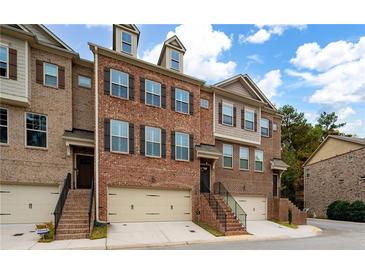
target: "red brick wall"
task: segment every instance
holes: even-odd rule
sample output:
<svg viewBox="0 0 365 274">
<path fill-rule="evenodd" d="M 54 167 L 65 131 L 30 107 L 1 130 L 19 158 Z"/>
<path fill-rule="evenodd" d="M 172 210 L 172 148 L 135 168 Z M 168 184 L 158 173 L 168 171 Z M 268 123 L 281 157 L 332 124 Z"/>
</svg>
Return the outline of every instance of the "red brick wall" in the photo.
<svg viewBox="0 0 365 274">
<path fill-rule="evenodd" d="M 171 160 L 171 134 L 172 130 L 194 134 L 194 145 L 200 144 L 200 102 L 199 87 L 155 72 L 133 66 L 122 61 L 115 60 L 105 56 L 99 55 L 98 79 L 99 99 L 98 107 L 99 113 L 99 176 L 100 220 L 107 220 L 107 185 L 148 187 L 179 188 L 192 189 L 193 203 L 193 218 L 199 203 L 198 197 L 200 177 L 200 162 L 195 157 L 193 162 L 182 162 Z M 117 119 L 133 123 L 135 127 L 135 154 L 129 155 L 120 154 L 104 151 L 104 118 Z M 134 101 L 120 99 L 104 95 L 103 79 L 104 79 L 104 66 L 121 70 L 135 76 Z M 140 155 L 140 125 L 147 125 L 159 127 L 166 129 L 166 159 L 149 158 Z M 140 103 L 140 83 L 139 76 L 166 84 L 166 109 L 148 106 Z M 194 93 L 194 115 L 181 114 L 171 110 L 171 99 L 170 94 L 171 86 L 179 87 Z"/>
<path fill-rule="evenodd" d="M 209 104 L 209 108 L 208 109 L 202 108 L 200 108 L 200 125 L 201 143 L 206 144 L 214 145 L 215 142 L 213 134 L 213 113 L 214 109 L 213 100 L 213 94 L 207 92 L 201 91 L 201 98 L 208 100 Z"/>
</svg>

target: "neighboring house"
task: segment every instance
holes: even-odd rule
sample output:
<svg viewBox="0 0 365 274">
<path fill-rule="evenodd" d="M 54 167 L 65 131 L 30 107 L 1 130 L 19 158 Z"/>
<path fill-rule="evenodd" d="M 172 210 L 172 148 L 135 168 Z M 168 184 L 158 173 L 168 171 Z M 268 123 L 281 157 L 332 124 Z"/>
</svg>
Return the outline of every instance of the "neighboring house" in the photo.
<svg viewBox="0 0 365 274">
<path fill-rule="evenodd" d="M 365 139 L 360 138 L 329 135 L 304 164 L 304 192 L 305 206 L 313 216 L 321 217 L 325 217 L 328 205 L 337 200 L 342 200 L 352 202 L 356 200 L 361 200 L 365 202 Z"/>
<path fill-rule="evenodd" d="M 280 175 L 288 167 L 281 159 L 281 116 L 248 75 L 238 75 L 214 85 L 206 85 L 204 81 L 185 74 L 183 70 L 185 48 L 176 35 L 165 41 L 157 65 L 137 59 L 137 49 L 140 33 L 136 25 L 113 25 L 113 50 L 89 42 L 94 58 L 93 62 L 80 59 L 76 53 L 42 25 L 1 25 L 1 36 L 1 161 L 0 191 L 1 199 L 1 223 L 35 223 L 55 220 L 58 239 L 86 237 L 94 218 L 100 222 L 126 222 L 202 220 L 230 234 L 240 234 L 246 230 L 246 220 L 285 219 L 289 208 L 293 210 L 297 223 L 304 223 L 301 213 L 287 200 L 280 198 Z M 222 195 L 214 195 L 224 189 L 225 197 L 231 197 L 227 205 Z M 243 209 L 238 221 L 234 216 L 236 208 Z M 53 220 L 53 211 L 57 213 Z"/>
</svg>

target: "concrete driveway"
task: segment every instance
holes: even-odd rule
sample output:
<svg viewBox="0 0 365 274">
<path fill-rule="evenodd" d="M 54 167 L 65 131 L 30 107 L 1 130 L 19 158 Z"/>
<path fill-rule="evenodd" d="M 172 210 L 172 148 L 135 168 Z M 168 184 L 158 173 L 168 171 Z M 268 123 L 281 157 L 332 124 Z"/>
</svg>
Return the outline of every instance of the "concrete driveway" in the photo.
<svg viewBox="0 0 365 274">
<path fill-rule="evenodd" d="M 36 230 L 35 224 L 2 224 L 0 227 L 0 249 L 15 249 L 20 250 L 29 249 L 33 247 L 37 243 L 39 236 L 35 232 L 35 228 Z M 13 236 L 17 234 L 19 236 Z"/>
<path fill-rule="evenodd" d="M 182 244 L 187 244 L 190 242 L 209 241 L 213 241 L 217 238 L 211 234 L 190 221 L 185 221 L 183 222 L 155 222 L 133 223 L 112 223 L 108 228 L 107 249 L 115 249 L 137 247 L 156 246 L 154 245 L 164 246 Z"/>
</svg>

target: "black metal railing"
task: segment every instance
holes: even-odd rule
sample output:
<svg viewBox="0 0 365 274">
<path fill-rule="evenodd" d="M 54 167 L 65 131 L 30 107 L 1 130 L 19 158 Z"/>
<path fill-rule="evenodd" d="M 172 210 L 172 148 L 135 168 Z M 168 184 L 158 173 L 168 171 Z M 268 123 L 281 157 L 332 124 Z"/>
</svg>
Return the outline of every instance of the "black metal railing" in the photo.
<svg viewBox="0 0 365 274">
<path fill-rule="evenodd" d="M 64 184 L 57 203 L 54 211 L 55 225 L 55 234 L 56 234 L 59 221 L 61 217 L 64 205 L 67 198 L 68 192 L 71 187 L 71 173 L 68 173 L 65 179 L 64 180 Z"/>
<path fill-rule="evenodd" d="M 224 209 L 223 209 L 219 203 L 218 199 L 213 195 L 215 194 L 207 193 L 202 194 L 205 196 L 208 202 L 210 207 L 213 211 L 215 213 L 216 217 L 219 222 L 223 227 L 225 233 L 227 230 L 227 215 Z"/>
<path fill-rule="evenodd" d="M 89 219 L 89 232 L 90 234 L 93 226 L 92 222 L 93 218 L 92 219 L 93 208 L 94 192 L 94 181 L 92 180 L 91 184 L 91 188 L 90 199 L 88 215 Z"/>
<path fill-rule="evenodd" d="M 247 227 L 247 215 L 240 205 L 239 205 L 233 197 L 221 182 L 218 182 L 217 185 L 216 190 L 220 196 L 224 199 L 225 203 L 230 207 L 233 212 L 235 216 L 240 222 L 244 229 L 248 228 Z"/>
</svg>

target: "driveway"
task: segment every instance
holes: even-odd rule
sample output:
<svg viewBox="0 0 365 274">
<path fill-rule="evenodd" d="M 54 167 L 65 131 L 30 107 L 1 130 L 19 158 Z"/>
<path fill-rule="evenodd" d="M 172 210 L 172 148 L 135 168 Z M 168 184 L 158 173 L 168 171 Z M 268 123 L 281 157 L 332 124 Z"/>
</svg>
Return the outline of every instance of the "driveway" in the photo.
<svg viewBox="0 0 365 274">
<path fill-rule="evenodd" d="M 112 249 L 153 246 L 160 245 L 164 246 L 180 244 L 186 245 L 190 242 L 205 241 L 213 241 L 217 238 L 191 221 L 185 221 L 183 222 L 155 222 L 133 223 L 112 223 L 108 228 L 107 248 Z"/>
<path fill-rule="evenodd" d="M 36 230 L 35 224 L 2 224 L 0 227 L 0 249 L 19 249 L 23 250 L 25 249 L 29 249 L 37 243 L 39 236 L 35 232 L 35 228 Z"/>
</svg>

